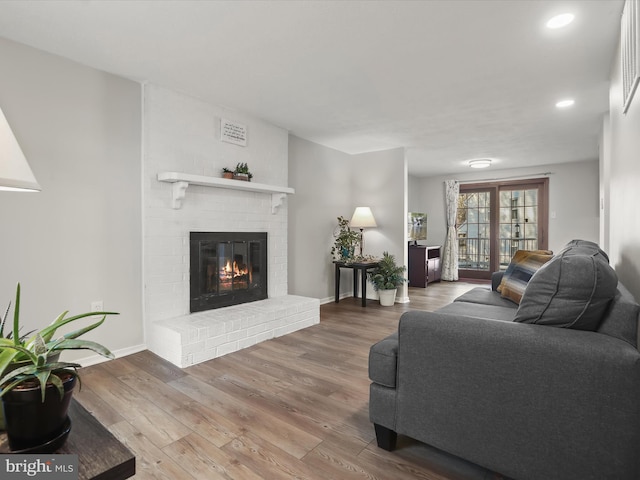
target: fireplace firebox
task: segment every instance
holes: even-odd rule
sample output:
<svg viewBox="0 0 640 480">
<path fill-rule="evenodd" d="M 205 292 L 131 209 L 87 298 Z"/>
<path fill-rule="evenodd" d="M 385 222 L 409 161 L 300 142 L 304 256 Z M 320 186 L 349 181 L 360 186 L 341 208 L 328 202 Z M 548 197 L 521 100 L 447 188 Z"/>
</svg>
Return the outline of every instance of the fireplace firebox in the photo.
<svg viewBox="0 0 640 480">
<path fill-rule="evenodd" d="M 260 232 L 251 233 L 243 232 L 190 232 L 190 312 L 195 312 L 207 310 L 260 300 L 267 298 L 267 234 Z"/>
</svg>

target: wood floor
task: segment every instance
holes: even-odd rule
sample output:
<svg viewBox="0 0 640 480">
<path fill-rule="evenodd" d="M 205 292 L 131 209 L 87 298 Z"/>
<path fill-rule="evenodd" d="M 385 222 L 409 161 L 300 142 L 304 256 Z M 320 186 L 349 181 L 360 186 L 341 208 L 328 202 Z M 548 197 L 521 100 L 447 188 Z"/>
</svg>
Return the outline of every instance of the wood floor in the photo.
<svg viewBox="0 0 640 480">
<path fill-rule="evenodd" d="M 399 437 L 397 450 L 391 453 L 376 447 L 373 428 L 368 419 L 368 353 L 371 345 L 396 330 L 400 313 L 409 309 L 434 310 L 475 285 L 442 282 L 420 289 L 410 289 L 411 304 L 380 307 L 377 301 L 371 301 L 365 310 L 352 298 L 321 306 L 321 324 L 185 369 L 179 369 L 147 351 L 81 370 L 82 390 L 75 397 L 135 453 L 137 465 L 136 479 L 378 479 L 391 480 L 414 479 L 497 479 L 501 477 L 403 436 Z"/>
</svg>

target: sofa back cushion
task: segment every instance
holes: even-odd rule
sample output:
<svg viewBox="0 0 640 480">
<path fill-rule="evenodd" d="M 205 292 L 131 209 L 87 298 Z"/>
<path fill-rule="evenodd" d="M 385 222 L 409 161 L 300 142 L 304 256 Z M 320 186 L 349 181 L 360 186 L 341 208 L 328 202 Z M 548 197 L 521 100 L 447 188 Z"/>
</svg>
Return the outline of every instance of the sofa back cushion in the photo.
<svg viewBox="0 0 640 480">
<path fill-rule="evenodd" d="M 553 252 L 548 250 L 518 250 L 513 256 L 508 267 L 505 272 L 497 289 L 501 296 L 519 305 L 522 296 L 527 285 L 532 276 L 540 267 L 553 258 Z"/>
<path fill-rule="evenodd" d="M 598 327 L 611 301 L 616 294 L 618 281 L 616 274 L 598 248 L 585 248 L 581 245 L 574 248 L 566 248 L 543 266 L 533 275 L 526 288 L 514 320 L 519 322 L 595 331 Z"/>
<path fill-rule="evenodd" d="M 593 254 L 597 253 L 599 257 L 609 263 L 609 258 L 607 254 L 599 247 L 597 243 L 589 241 L 577 239 L 575 239 L 568 242 L 557 254 L 562 254 L 566 252 L 570 251 L 574 254 Z"/>
<path fill-rule="evenodd" d="M 638 327 L 639 323 L 640 307 L 631 294 L 620 282 L 616 294 L 597 331 L 604 334 L 620 339 L 638 348 Z"/>
</svg>

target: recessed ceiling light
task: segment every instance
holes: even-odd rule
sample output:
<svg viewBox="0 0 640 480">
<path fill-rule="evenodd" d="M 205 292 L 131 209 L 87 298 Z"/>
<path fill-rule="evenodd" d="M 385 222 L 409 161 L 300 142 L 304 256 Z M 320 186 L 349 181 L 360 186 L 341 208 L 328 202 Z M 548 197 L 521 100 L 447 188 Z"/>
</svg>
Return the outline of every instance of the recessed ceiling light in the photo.
<svg viewBox="0 0 640 480">
<path fill-rule="evenodd" d="M 565 13 L 552 17 L 546 24 L 546 26 L 551 29 L 561 28 L 571 23 L 574 19 L 574 15 L 570 13 Z"/>
<path fill-rule="evenodd" d="M 468 161 L 468 165 L 472 168 L 486 168 L 490 166 L 492 162 L 492 160 L 488 158 L 482 158 L 480 159 L 476 159 L 470 160 Z"/>
<path fill-rule="evenodd" d="M 559 101 L 558 101 L 555 106 L 558 108 L 567 108 L 573 106 L 575 102 L 573 99 L 567 99 Z"/>
</svg>

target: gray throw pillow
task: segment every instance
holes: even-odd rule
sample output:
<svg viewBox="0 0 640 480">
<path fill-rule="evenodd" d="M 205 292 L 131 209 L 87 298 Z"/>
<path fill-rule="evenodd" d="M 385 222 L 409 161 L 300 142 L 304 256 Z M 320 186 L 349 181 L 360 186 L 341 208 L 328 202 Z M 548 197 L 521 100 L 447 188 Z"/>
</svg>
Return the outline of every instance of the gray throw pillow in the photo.
<svg viewBox="0 0 640 480">
<path fill-rule="evenodd" d="M 614 271 L 598 251 L 592 255 L 576 253 L 576 249 L 570 249 L 558 255 L 541 267 L 532 277 L 525 290 L 515 317 L 514 322 L 539 324 L 560 327 L 596 331 L 609 304 L 616 294 L 618 280 Z"/>
</svg>

